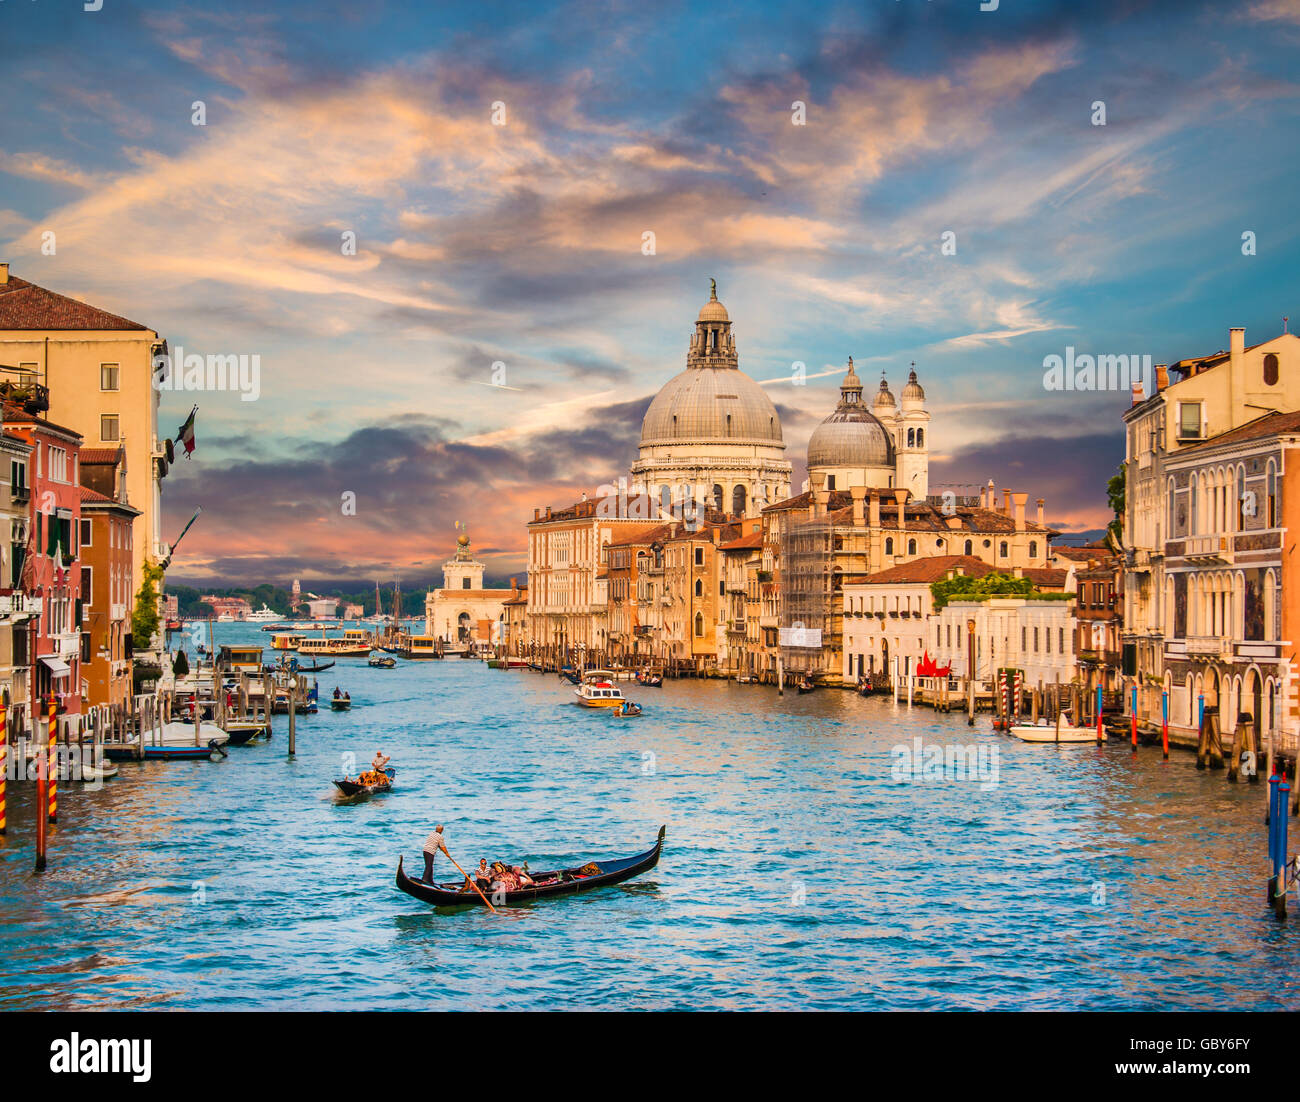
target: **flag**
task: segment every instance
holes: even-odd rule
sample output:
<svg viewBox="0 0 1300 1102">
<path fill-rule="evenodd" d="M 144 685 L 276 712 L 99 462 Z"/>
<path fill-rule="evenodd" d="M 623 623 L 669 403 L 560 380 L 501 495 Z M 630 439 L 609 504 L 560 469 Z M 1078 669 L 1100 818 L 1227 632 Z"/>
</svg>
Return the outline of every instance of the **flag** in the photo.
<svg viewBox="0 0 1300 1102">
<path fill-rule="evenodd" d="M 197 411 L 197 404 L 178 431 L 174 441 L 184 447 L 187 459 L 195 449 L 195 418 Z"/>
</svg>

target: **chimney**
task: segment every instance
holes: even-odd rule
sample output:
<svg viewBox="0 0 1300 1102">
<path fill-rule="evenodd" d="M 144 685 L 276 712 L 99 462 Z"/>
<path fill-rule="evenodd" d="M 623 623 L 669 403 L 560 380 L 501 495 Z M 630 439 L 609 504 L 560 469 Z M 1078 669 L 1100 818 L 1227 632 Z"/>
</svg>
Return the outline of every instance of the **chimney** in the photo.
<svg viewBox="0 0 1300 1102">
<path fill-rule="evenodd" d="M 898 506 L 898 529 L 901 531 L 905 529 L 905 505 L 910 495 L 910 491 L 906 489 L 895 489 L 894 493 Z"/>
<path fill-rule="evenodd" d="M 1028 493 L 1016 493 L 1013 495 L 1014 501 L 1014 510 L 1016 531 L 1025 531 L 1025 510 L 1028 498 Z"/>
<path fill-rule="evenodd" d="M 1131 389 L 1132 393 L 1131 398 L 1131 405 L 1135 406 L 1142 403 L 1145 399 L 1144 387 L 1143 382 L 1140 380 L 1133 383 Z"/>
<path fill-rule="evenodd" d="M 1235 362 L 1240 357 L 1244 351 L 1244 333 L 1245 331 L 1243 327 L 1234 327 L 1230 329 L 1230 344 L 1229 346 L 1231 359 Z"/>
<path fill-rule="evenodd" d="M 986 502 L 984 507 L 989 510 L 994 510 L 996 507 L 996 493 L 994 481 L 991 477 L 988 481 L 986 489 L 987 495 Z"/>
<path fill-rule="evenodd" d="M 867 492 L 867 488 L 863 486 L 855 486 L 850 488 L 850 495 L 852 499 L 852 514 L 854 526 L 861 527 L 864 522 L 864 503 Z"/>
<path fill-rule="evenodd" d="M 1011 515 L 1012 492 L 1008 489 L 1003 489 L 1004 496 L 1001 511 L 1004 515 L 1009 516 Z"/>
<path fill-rule="evenodd" d="M 545 519 L 550 519 L 552 510 L 549 504 L 545 509 Z"/>
<path fill-rule="evenodd" d="M 1169 386 L 1168 366 L 1165 364 L 1157 364 L 1154 369 L 1155 373 L 1155 385 L 1157 393 Z"/>
<path fill-rule="evenodd" d="M 879 529 L 881 526 L 881 505 L 879 493 L 872 491 L 869 497 L 869 511 L 868 516 L 869 522 L 869 526 L 874 529 Z"/>
<path fill-rule="evenodd" d="M 0 285 L 8 284 L 9 279 L 9 262 L 4 262 L 0 264 Z"/>
<path fill-rule="evenodd" d="M 538 521 L 540 518 L 540 514 L 541 512 L 540 507 L 535 507 L 534 512 L 534 521 Z"/>
<path fill-rule="evenodd" d="M 1044 512 L 1045 500 L 1040 498 L 1036 500 L 1037 508 L 1037 524 L 1041 527 L 1045 526 Z"/>
</svg>

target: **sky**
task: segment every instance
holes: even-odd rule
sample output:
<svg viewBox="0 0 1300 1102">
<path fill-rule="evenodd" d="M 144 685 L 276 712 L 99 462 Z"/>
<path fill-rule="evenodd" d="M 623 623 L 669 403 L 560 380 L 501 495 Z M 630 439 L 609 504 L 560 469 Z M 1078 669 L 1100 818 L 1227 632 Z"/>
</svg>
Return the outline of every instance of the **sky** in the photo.
<svg viewBox="0 0 1300 1102">
<path fill-rule="evenodd" d="M 204 509 L 171 565 L 173 579 L 286 584 L 294 577 L 433 580 L 463 525 L 493 579 L 524 573 L 527 519 L 627 475 L 649 399 L 683 365 L 692 324 L 713 277 L 733 320 L 741 369 L 764 383 L 777 406 L 798 488 L 809 434 L 832 407 L 850 354 L 870 391 L 883 371 L 897 394 L 913 361 L 931 409 L 931 491 L 994 483 L 1046 499 L 1047 522 L 1066 532 L 1097 531 L 1110 519 L 1104 487 L 1122 459 L 1126 393 L 1045 389 L 1045 357 L 1125 353 L 1163 363 L 1227 348 L 1229 326 L 1245 326 L 1248 345 L 1277 335 L 1296 310 L 1300 1 L 868 0 L 856 3 L 304 3 L 152 4 L 0 0 L 0 255 L 18 276 L 144 323 L 187 353 L 258 356 L 260 392 L 163 393 L 160 429 L 170 436 L 196 402 L 198 450 L 164 480 L 165 539 Z"/>
</svg>

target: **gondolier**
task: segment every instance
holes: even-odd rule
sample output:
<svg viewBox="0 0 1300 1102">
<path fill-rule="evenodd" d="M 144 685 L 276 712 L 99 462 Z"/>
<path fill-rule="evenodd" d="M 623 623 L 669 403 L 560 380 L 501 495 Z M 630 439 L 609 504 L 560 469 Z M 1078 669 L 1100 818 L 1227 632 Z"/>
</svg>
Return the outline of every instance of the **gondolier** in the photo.
<svg viewBox="0 0 1300 1102">
<path fill-rule="evenodd" d="M 450 861 L 450 856 L 443 839 L 443 825 L 439 823 L 425 841 L 423 849 L 423 853 L 425 862 L 424 881 L 430 884 L 434 884 L 433 873 L 434 861 L 438 851 L 447 855 Z"/>
</svg>

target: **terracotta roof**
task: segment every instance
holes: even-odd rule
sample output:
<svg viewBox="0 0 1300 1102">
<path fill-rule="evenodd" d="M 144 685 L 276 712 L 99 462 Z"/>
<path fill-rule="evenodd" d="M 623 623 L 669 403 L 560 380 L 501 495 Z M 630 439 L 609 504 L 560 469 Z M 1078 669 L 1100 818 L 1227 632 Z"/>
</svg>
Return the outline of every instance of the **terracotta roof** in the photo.
<svg viewBox="0 0 1300 1102">
<path fill-rule="evenodd" d="M 120 461 L 124 450 L 120 446 L 116 448 L 82 448 L 79 453 L 79 460 L 82 465 L 90 464 L 97 465 L 113 465 Z"/>
<path fill-rule="evenodd" d="M 0 283 L 0 330 L 120 330 L 149 331 L 147 327 L 79 301 L 48 290 L 10 274 L 6 283 Z"/>
<path fill-rule="evenodd" d="M 612 540 L 607 546 L 612 547 L 634 546 L 648 544 L 657 540 L 661 541 L 671 535 L 672 523 L 651 525 L 616 540 Z"/>
<path fill-rule="evenodd" d="M 6 406 L 4 410 L 4 421 L 6 426 L 13 426 L 20 428 L 29 426 L 35 429 L 43 429 L 75 440 L 79 444 L 83 438 L 81 434 L 73 429 L 65 427 L 35 416 L 11 406 Z"/>
<path fill-rule="evenodd" d="M 141 515 L 141 511 L 124 502 L 120 502 L 112 498 L 87 487 L 81 486 L 80 491 L 80 501 L 83 506 L 111 507 L 128 512 L 133 515 Z"/>
<path fill-rule="evenodd" d="M 1094 544 L 1085 546 L 1054 546 L 1049 549 L 1050 555 L 1057 555 L 1074 561 L 1083 562 L 1098 558 L 1113 557 L 1107 548 L 1101 545 Z"/>
<path fill-rule="evenodd" d="M 1276 435 L 1300 432 L 1300 411 L 1292 411 L 1266 414 L 1252 421 L 1220 434 L 1202 443 L 1180 449 L 1168 457 L 1168 461 L 1177 462 L 1188 456 L 1203 450 L 1227 444 L 1237 443 Z"/>
<path fill-rule="evenodd" d="M 991 573 L 995 567 L 973 556 L 958 555 L 922 558 L 898 565 L 861 578 L 861 584 L 887 584 L 930 583 L 945 579 L 950 571 L 956 569 L 969 576 L 979 578 Z M 845 583 L 850 584 L 846 577 Z"/>
<path fill-rule="evenodd" d="M 975 507 L 957 507 L 953 513 L 947 514 L 939 507 L 927 502 L 907 503 L 905 510 L 906 531 L 913 532 L 998 534 L 1014 534 L 1017 530 L 1014 515 L 1009 516 L 999 511 Z M 896 504 L 881 506 L 881 530 L 898 529 L 898 508 Z M 829 512 L 827 519 L 832 525 L 851 525 L 853 521 L 852 507 Z M 1057 534 L 1054 530 L 1025 519 L 1025 531 L 1051 536 Z M 955 516 L 959 523 L 958 527 L 950 527 L 948 521 Z M 868 526 L 870 513 L 866 512 Z"/>
<path fill-rule="evenodd" d="M 433 592 L 445 595 L 446 599 L 451 600 L 457 597 L 475 599 L 508 599 L 513 592 L 508 589 L 456 589 L 440 588 Z"/>
<path fill-rule="evenodd" d="M 1068 574 L 1068 570 L 1049 568 L 1025 568 L 1021 571 L 1023 576 L 1031 580 L 1039 590 L 1058 590 L 1063 589 Z"/>
<path fill-rule="evenodd" d="M 720 545 L 720 549 L 725 551 L 732 550 L 738 550 L 757 549 L 763 547 L 765 538 L 761 532 L 755 532 L 748 536 L 742 537 Z"/>
</svg>

